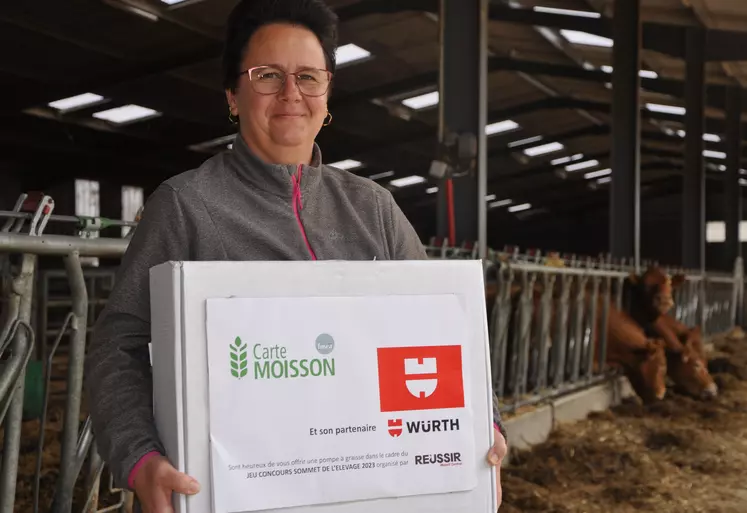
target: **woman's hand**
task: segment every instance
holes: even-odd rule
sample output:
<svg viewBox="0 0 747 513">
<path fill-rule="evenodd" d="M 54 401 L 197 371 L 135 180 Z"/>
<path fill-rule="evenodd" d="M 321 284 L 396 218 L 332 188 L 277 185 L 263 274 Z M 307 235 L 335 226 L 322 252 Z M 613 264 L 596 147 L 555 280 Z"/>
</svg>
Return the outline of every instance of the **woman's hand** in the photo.
<svg viewBox="0 0 747 513">
<path fill-rule="evenodd" d="M 494 434 L 495 442 L 488 455 L 487 459 L 490 464 L 496 467 L 496 481 L 497 507 L 499 508 L 502 502 L 502 490 L 500 472 L 502 462 L 507 453 L 507 444 L 505 439 L 501 432 L 494 428 Z"/>
<path fill-rule="evenodd" d="M 166 458 L 159 455 L 151 458 L 138 470 L 133 482 L 135 492 L 142 507 L 144 513 L 173 513 L 172 500 L 172 492 L 188 495 L 193 495 L 199 492 L 200 486 L 196 480 L 176 470 Z"/>
</svg>

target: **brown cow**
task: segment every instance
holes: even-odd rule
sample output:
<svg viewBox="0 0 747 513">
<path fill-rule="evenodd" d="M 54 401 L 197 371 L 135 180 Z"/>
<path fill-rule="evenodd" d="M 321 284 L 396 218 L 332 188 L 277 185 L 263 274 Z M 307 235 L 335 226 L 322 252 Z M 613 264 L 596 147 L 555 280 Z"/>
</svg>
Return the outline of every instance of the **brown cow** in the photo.
<svg viewBox="0 0 747 513">
<path fill-rule="evenodd" d="M 636 394 L 646 402 L 664 399 L 666 393 L 667 361 L 665 351 L 665 342 L 660 339 L 649 339 L 637 323 L 626 313 L 618 309 L 610 301 L 608 313 L 606 363 L 613 368 L 619 368 L 628 379 Z M 599 350 L 599 343 L 601 337 L 597 336 L 595 341 L 595 355 Z M 603 306 L 601 299 L 598 308 L 600 312 Z"/>
<path fill-rule="evenodd" d="M 671 277 L 659 267 L 651 266 L 640 276 L 632 274 L 624 281 L 623 290 L 623 306 L 625 310 L 632 318 L 636 322 L 645 329 L 656 321 L 659 316 L 668 314 L 674 304 L 673 291 L 685 281 L 684 275 L 678 274 Z"/>
<path fill-rule="evenodd" d="M 624 291 L 624 302 L 628 312 L 649 337 L 659 337 L 665 340 L 668 364 L 668 374 L 677 388 L 691 395 L 706 399 L 717 396 L 718 388 L 708 370 L 706 356 L 704 352 L 700 328 L 691 329 L 678 321 L 669 313 L 674 304 L 672 292 L 686 280 L 681 273 L 670 278 L 659 267 L 649 267 L 642 276 L 631 275 L 626 281 Z"/>
<path fill-rule="evenodd" d="M 654 324 L 653 329 L 666 341 L 668 362 L 668 374 L 674 383 L 676 388 L 690 395 L 704 399 L 710 399 L 716 397 L 718 393 L 718 388 L 707 367 L 707 359 L 703 344 L 700 326 L 690 328 L 670 315 L 662 315 Z"/>
<path fill-rule="evenodd" d="M 642 329 L 627 315 L 610 304 L 606 328 L 600 325 L 603 308 L 603 299 L 599 298 L 596 318 L 597 326 L 593 359 L 596 371 L 600 329 L 607 329 L 607 339 L 606 364 L 612 367 L 621 369 L 630 382 L 638 396 L 645 401 L 651 401 L 663 398 L 666 393 L 666 381 L 667 365 L 663 341 L 647 339 Z M 511 394 L 514 390 L 511 382 L 516 375 L 517 353 L 513 342 L 515 333 L 518 328 L 517 311 L 522 290 L 520 286 L 512 283 L 510 293 L 510 313 L 507 318 L 509 325 L 503 328 L 508 330 L 505 365 L 506 375 L 509 379 L 506 388 L 506 393 Z M 557 333 L 556 301 L 552 301 L 550 327 L 547 340 L 539 341 L 539 313 L 543 287 L 535 281 L 533 293 L 533 299 L 531 351 L 543 351 L 552 344 L 551 334 Z M 499 293 L 498 283 L 490 276 L 486 281 L 486 304 L 491 320 L 496 319 L 493 309 Z M 528 364 L 531 370 L 536 370 L 537 360 L 530 357 Z M 586 296 L 586 312 L 588 317 L 591 295 Z M 566 369 L 556 369 L 562 374 Z"/>
</svg>

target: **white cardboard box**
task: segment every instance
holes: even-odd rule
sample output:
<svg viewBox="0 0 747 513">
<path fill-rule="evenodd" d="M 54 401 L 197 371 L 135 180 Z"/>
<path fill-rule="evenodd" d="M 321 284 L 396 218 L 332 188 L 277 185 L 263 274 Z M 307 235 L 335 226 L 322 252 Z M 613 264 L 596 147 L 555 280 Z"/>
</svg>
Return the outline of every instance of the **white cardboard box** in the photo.
<svg viewBox="0 0 747 513">
<path fill-rule="evenodd" d="M 489 353 L 481 261 L 429 261 L 365 262 L 168 262 L 151 269 L 152 356 L 155 421 L 169 457 L 177 469 L 198 479 L 202 492 L 192 497 L 177 496 L 174 503 L 176 513 L 276 511 L 291 513 L 495 513 L 495 472 L 484 460 L 493 440 Z M 432 347 L 461 345 L 462 373 L 438 374 L 436 378 L 462 379 L 464 407 L 399 412 L 391 403 L 398 386 L 382 362 L 405 346 L 422 355 L 422 346 Z M 409 400 L 444 400 L 445 389 L 423 378 L 406 381 Z M 429 374 L 436 360 L 410 360 L 406 373 Z M 431 427 L 430 433 L 412 433 L 412 427 Z M 460 462 L 434 456 L 442 450 Z M 298 378 L 298 367 L 311 370 Z"/>
</svg>

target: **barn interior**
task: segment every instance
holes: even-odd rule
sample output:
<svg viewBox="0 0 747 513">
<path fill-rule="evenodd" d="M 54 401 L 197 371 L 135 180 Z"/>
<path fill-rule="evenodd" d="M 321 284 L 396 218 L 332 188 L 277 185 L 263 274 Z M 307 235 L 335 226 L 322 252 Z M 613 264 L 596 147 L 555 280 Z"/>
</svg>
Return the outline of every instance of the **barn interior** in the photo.
<svg viewBox="0 0 747 513">
<path fill-rule="evenodd" d="M 611 196 L 615 156 L 631 159 L 640 170 L 640 257 L 683 266 L 683 231 L 702 231 L 708 267 L 722 268 L 726 261 L 725 222 L 729 191 L 745 184 L 742 121 L 735 122 L 744 100 L 747 7 L 738 2 L 709 0 L 648 0 L 640 2 L 640 74 L 638 134 L 622 139 L 612 116 L 615 103 L 633 101 L 614 70 L 614 6 L 612 0 L 489 1 L 487 17 L 486 124 L 486 241 L 492 249 L 512 245 L 594 256 L 611 251 Z M 214 153 L 225 150 L 237 129 L 228 120 L 225 96 L 220 81 L 223 21 L 235 2 L 226 0 L 168 2 L 136 0 L 40 2 L 3 5 L 0 36 L 7 51 L 0 74 L 3 97 L 2 207 L 8 211 L 22 191 L 43 190 L 55 198 L 59 214 L 89 213 L 75 202 L 75 180 L 89 180 L 98 183 L 98 214 L 113 219 L 134 218 L 135 205 L 123 205 L 123 187 L 135 187 L 134 198 L 146 198 L 162 180 L 200 165 Z M 443 155 L 439 145 L 439 105 L 440 33 L 437 1 L 330 1 L 340 18 L 340 63 L 329 108 L 334 120 L 317 138 L 326 160 L 388 187 L 424 241 L 449 234 L 438 222 L 438 180 L 428 175 L 432 162 Z M 688 150 L 687 123 L 702 127 L 703 139 Z M 478 238 L 471 228 L 455 235 L 457 244 Z M 480 94 L 469 88 L 455 93 L 457 109 L 464 95 Z M 445 47 L 446 68 L 450 51 L 468 51 L 453 44 Z M 632 198 L 619 208 L 633 210 Z M 741 172 L 736 179 L 729 171 L 732 166 Z"/>
</svg>

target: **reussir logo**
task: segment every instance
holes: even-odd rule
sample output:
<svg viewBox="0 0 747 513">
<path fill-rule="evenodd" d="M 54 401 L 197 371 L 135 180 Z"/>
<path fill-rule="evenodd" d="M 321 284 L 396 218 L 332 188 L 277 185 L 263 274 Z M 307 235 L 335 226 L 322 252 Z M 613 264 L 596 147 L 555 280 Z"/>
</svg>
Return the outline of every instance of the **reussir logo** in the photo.
<svg viewBox="0 0 747 513">
<path fill-rule="evenodd" d="M 460 408 L 464 407 L 464 389 L 462 373 L 462 361 L 461 346 L 437 346 L 380 348 L 377 351 L 380 407 L 381 412 L 390 412 Z"/>
</svg>

